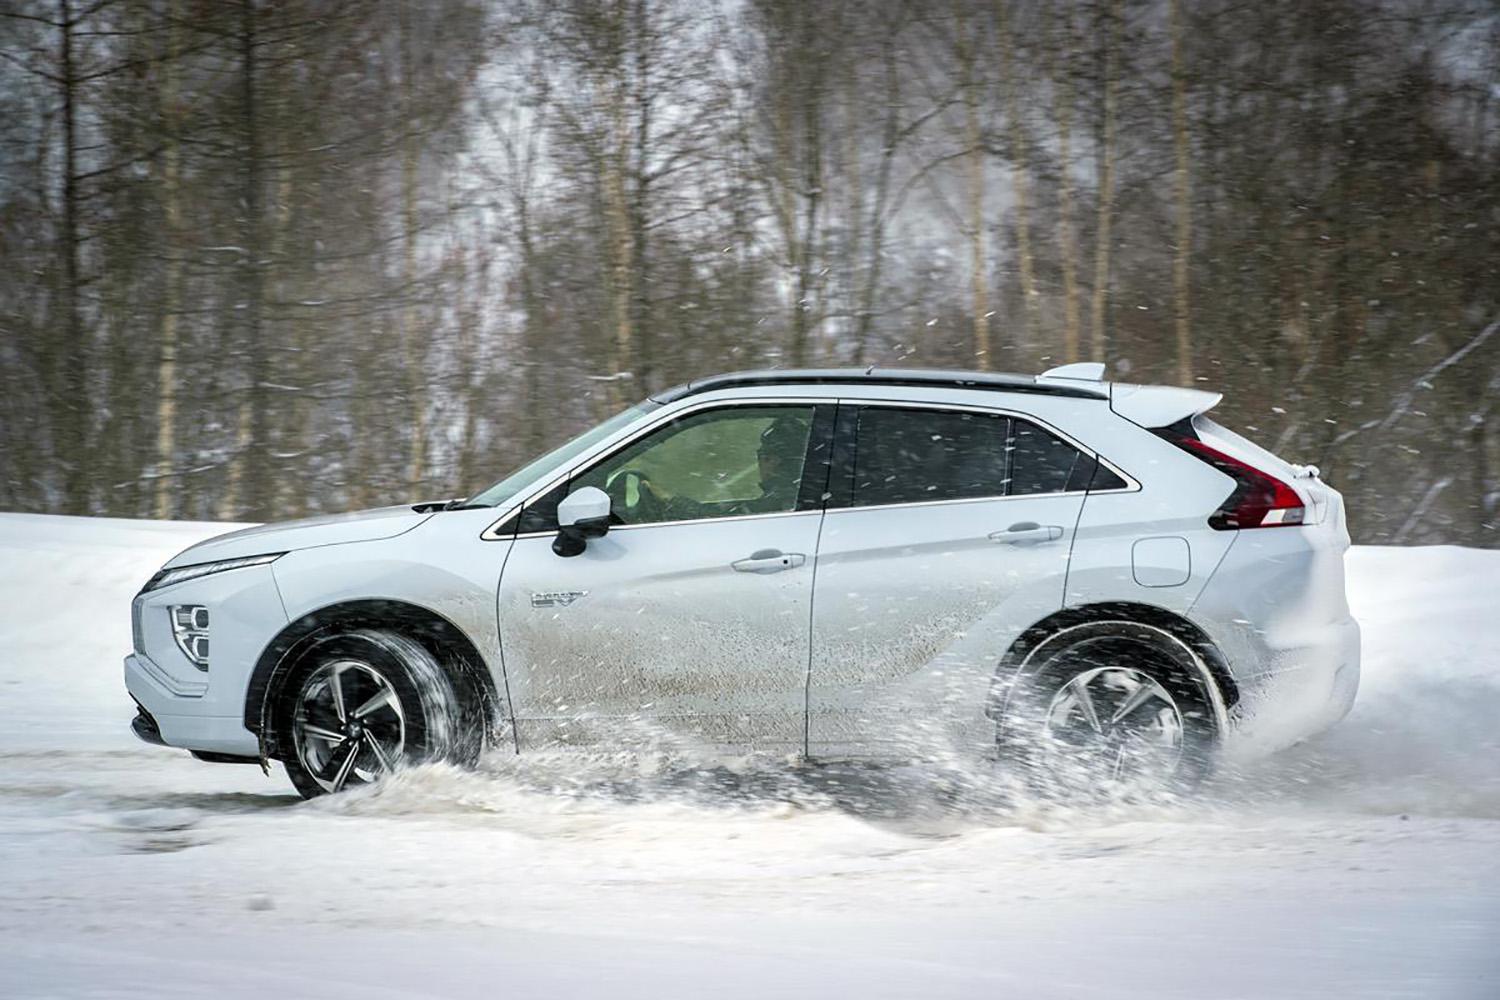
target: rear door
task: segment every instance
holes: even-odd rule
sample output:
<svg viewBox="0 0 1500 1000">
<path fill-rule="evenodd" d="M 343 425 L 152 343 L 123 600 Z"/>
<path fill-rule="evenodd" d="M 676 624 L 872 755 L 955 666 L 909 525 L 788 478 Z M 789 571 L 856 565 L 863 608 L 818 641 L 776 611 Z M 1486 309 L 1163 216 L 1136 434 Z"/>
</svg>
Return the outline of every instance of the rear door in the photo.
<svg viewBox="0 0 1500 1000">
<path fill-rule="evenodd" d="M 907 756 L 949 738 L 948 715 L 981 720 L 988 684 L 1003 652 L 1020 628 L 1061 607 L 1070 548 L 1094 460 L 1060 435 L 1018 415 L 987 409 L 841 401 L 829 505 L 818 550 L 809 692 L 809 753 L 815 756 L 875 753 Z"/>
</svg>

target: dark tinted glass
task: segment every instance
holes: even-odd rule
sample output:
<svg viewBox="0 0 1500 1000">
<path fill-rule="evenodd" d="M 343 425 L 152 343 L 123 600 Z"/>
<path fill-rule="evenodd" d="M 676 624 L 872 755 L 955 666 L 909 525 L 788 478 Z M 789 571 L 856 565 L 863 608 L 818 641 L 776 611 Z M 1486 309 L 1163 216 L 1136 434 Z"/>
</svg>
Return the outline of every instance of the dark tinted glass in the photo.
<svg viewBox="0 0 1500 1000">
<path fill-rule="evenodd" d="M 1070 483 L 1069 489 L 1085 488 L 1095 491 L 1102 491 L 1124 489 L 1128 486 L 1124 479 L 1104 465 L 1096 461 L 1093 465 L 1086 487 L 1076 487 Z M 1075 480 L 1077 479 L 1075 470 Z"/>
<path fill-rule="evenodd" d="M 567 481 L 564 481 L 526 506 L 522 512 L 518 526 L 518 533 L 557 531 L 557 507 L 569 492 Z"/>
<path fill-rule="evenodd" d="M 1012 459 L 1010 495 L 1021 495 L 1063 492 L 1069 488 L 1069 481 L 1076 465 L 1086 461 L 1079 451 L 1049 432 L 1018 419 L 1014 424 L 1011 455 Z"/>
<path fill-rule="evenodd" d="M 861 410 L 858 421 L 854 466 L 853 505 L 863 506 L 1004 496 L 1006 492 L 1005 444 L 1010 420 L 1006 417 L 988 414 L 872 407 Z"/>
</svg>

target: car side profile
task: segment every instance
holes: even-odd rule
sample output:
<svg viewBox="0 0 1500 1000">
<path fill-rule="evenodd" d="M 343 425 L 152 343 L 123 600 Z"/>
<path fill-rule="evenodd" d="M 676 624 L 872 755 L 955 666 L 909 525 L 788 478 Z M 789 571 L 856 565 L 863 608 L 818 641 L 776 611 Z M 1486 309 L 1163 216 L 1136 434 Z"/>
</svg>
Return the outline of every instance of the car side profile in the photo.
<svg viewBox="0 0 1500 1000">
<path fill-rule="evenodd" d="M 469 498 L 252 527 L 193 545 L 158 572 L 132 602 L 134 646 L 124 665 L 138 736 L 213 761 L 282 762 L 299 792 L 310 797 L 371 781 L 408 762 L 475 759 L 485 745 L 520 754 L 555 746 L 687 745 L 722 752 L 767 751 L 817 760 L 988 757 L 1035 770 L 1082 762 L 1094 780 L 1201 777 L 1218 755 L 1272 751 L 1331 725 L 1350 709 L 1359 682 L 1359 631 L 1345 602 L 1343 558 L 1349 544 L 1341 497 L 1312 468 L 1292 466 L 1207 418 L 1220 396 L 1197 389 L 1105 383 L 1103 365 L 1085 363 L 1030 376 L 875 368 L 747 372 L 703 379 L 654 395 Z"/>
</svg>

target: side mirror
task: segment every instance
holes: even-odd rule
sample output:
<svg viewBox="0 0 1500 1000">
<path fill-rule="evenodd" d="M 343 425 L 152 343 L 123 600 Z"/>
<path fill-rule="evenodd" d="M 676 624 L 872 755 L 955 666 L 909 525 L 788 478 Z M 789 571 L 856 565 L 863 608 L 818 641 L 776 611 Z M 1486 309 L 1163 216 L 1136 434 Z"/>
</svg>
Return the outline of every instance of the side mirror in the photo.
<svg viewBox="0 0 1500 1000">
<path fill-rule="evenodd" d="M 571 557 L 581 554 L 586 548 L 588 539 L 601 537 L 608 532 L 611 510 L 611 500 L 608 494 L 599 488 L 590 486 L 581 488 L 571 493 L 558 504 L 558 513 L 559 532 L 552 545 L 553 552 L 562 557 Z"/>
</svg>

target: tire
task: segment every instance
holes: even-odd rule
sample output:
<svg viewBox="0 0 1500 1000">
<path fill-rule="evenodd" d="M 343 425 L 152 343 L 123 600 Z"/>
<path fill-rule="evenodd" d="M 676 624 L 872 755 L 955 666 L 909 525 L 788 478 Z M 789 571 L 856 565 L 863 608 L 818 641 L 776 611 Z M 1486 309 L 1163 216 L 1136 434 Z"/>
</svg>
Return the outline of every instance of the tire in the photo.
<svg viewBox="0 0 1500 1000">
<path fill-rule="evenodd" d="M 285 734 L 283 763 L 291 781 L 303 798 L 311 798 L 371 782 L 411 764 L 471 757 L 472 740 L 462 735 L 460 702 L 448 673 L 425 646 L 399 633 L 373 628 L 336 633 L 320 640 L 304 653 L 284 689 L 278 713 L 278 732 Z"/>
<path fill-rule="evenodd" d="M 1000 755 L 1018 769 L 1032 789 L 1049 796 L 1069 798 L 1156 791 L 1183 792 L 1199 786 L 1212 772 L 1219 733 L 1213 698 L 1191 660 L 1194 654 L 1170 648 L 1157 629 L 1125 622 L 1106 622 L 1077 627 L 1042 642 L 1023 663 L 998 728 Z"/>
</svg>

